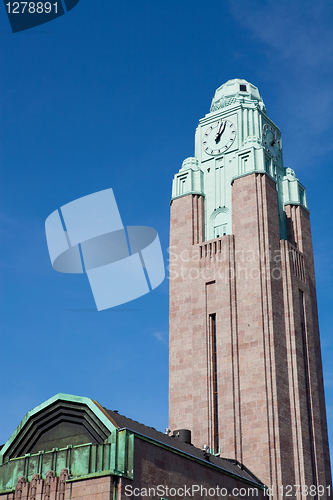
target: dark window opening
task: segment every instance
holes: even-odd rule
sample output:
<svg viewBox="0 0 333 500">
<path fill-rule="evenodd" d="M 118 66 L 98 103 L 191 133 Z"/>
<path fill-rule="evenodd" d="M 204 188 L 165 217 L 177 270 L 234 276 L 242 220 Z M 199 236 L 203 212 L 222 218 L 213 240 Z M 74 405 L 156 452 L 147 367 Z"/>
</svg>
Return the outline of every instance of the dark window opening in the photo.
<svg viewBox="0 0 333 500">
<path fill-rule="evenodd" d="M 242 91 L 247 92 L 247 88 L 246 85 L 242 84 L 240 84 L 240 91 Z"/>
<path fill-rule="evenodd" d="M 218 417 L 218 387 L 217 364 L 217 352 L 216 329 L 216 313 L 209 316 L 211 342 L 212 348 L 212 364 L 213 386 L 213 425 L 214 423 L 213 432 L 213 443 L 215 452 L 218 453 L 219 451 L 219 440 Z"/>
<path fill-rule="evenodd" d="M 318 486 L 318 479 L 316 470 L 315 447 L 314 443 L 315 443 L 313 423 L 312 416 L 312 405 L 310 385 L 309 362 L 307 344 L 306 318 L 305 311 L 305 300 L 303 291 L 299 289 L 300 320 L 301 326 L 301 331 L 303 346 L 304 367 L 304 371 L 305 385 L 307 405 L 308 415 L 308 421 L 310 440 L 310 449 L 312 465 L 313 484 Z"/>
</svg>

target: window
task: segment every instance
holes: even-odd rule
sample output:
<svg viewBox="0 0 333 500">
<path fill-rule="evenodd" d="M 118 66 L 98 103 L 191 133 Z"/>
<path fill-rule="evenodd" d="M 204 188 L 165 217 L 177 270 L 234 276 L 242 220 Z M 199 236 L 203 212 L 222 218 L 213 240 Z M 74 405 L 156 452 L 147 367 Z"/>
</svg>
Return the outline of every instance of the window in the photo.
<svg viewBox="0 0 333 500">
<path fill-rule="evenodd" d="M 212 215 L 213 224 L 214 238 L 216 238 L 224 236 L 229 233 L 230 233 L 230 226 L 228 229 L 228 225 L 230 220 L 230 216 L 229 211 L 228 209 L 224 207 L 217 210 Z"/>
<path fill-rule="evenodd" d="M 243 84 L 240 84 L 240 91 L 245 92 L 247 92 L 247 86 Z"/>
<path fill-rule="evenodd" d="M 212 356 L 212 361 L 213 389 L 213 439 L 214 449 L 217 454 L 219 450 L 219 440 L 218 417 L 218 388 L 217 365 L 217 353 L 216 330 L 216 314 L 211 314 L 209 317 L 209 322 L 211 342 L 212 350 L 211 348 Z"/>
<path fill-rule="evenodd" d="M 221 224 L 223 225 L 215 226 L 214 229 L 214 238 L 216 238 L 224 236 L 227 234 L 227 224 Z"/>
<path fill-rule="evenodd" d="M 312 416 L 312 404 L 310 382 L 309 365 L 308 348 L 308 344 L 306 328 L 305 300 L 303 291 L 299 289 L 300 322 L 303 345 L 304 369 L 304 373 L 306 396 L 307 401 L 308 417 L 308 425 L 310 441 L 310 449 L 312 465 L 312 470 L 313 474 L 314 484 L 318 484 L 316 469 L 315 447 L 314 442 L 315 444 L 313 421 Z"/>
</svg>

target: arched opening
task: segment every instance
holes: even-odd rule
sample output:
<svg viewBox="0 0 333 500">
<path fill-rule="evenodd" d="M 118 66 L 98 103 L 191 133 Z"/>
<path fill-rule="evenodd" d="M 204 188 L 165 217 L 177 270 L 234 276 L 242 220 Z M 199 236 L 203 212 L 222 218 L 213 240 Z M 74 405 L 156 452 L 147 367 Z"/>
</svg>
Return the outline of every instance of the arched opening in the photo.
<svg viewBox="0 0 333 500">
<path fill-rule="evenodd" d="M 214 220 L 214 238 L 216 238 L 224 236 L 229 233 L 228 232 L 228 220 L 229 218 L 228 213 L 224 212 L 220 212 L 215 215 Z"/>
</svg>

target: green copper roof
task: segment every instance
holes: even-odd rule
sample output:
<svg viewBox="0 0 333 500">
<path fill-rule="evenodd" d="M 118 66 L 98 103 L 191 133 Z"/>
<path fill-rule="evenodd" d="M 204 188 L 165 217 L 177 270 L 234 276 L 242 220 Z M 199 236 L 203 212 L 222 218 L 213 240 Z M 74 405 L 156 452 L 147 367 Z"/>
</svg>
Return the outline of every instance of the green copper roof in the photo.
<svg viewBox="0 0 333 500">
<path fill-rule="evenodd" d="M 69 404 L 79 405 L 83 408 L 86 408 L 90 415 L 91 425 L 96 428 L 96 422 L 100 422 L 101 427 L 100 431 L 103 435 L 100 440 L 105 440 L 106 435 L 110 434 L 116 427 L 101 409 L 99 405 L 89 398 L 59 393 L 28 412 L 11 436 L 0 451 L 0 466 L 3 462 L 5 457 L 10 458 L 17 456 L 17 451 L 23 448 L 29 447 L 29 442 L 31 433 L 40 433 L 39 427 L 41 426 L 42 416 L 49 407 L 54 407 L 62 402 Z"/>
<path fill-rule="evenodd" d="M 213 98 L 210 110 L 212 112 L 230 105 L 237 103 L 256 103 L 264 113 L 266 112 L 264 103 L 257 87 L 243 79 L 231 79 L 217 89 Z"/>
<path fill-rule="evenodd" d="M 45 479 L 47 472 L 52 471 L 55 476 L 59 476 L 62 469 L 67 468 L 69 475 L 69 480 L 74 481 L 80 479 L 104 475 L 115 475 L 133 478 L 133 456 L 134 434 L 126 429 L 120 429 L 110 414 L 96 402 L 89 398 L 63 394 L 58 394 L 45 402 L 28 412 L 0 452 L 0 493 L 14 491 L 19 477 L 23 476 L 26 480 L 31 481 L 33 475 L 38 473 L 40 478 Z M 69 436 L 69 442 L 65 446 L 57 444 L 57 434 L 59 443 L 63 442 L 62 437 L 61 426 L 66 426 L 66 421 L 76 425 L 74 435 Z M 49 431 L 56 433 L 55 440 L 55 446 L 49 447 L 50 441 L 46 444 L 46 448 L 35 449 L 36 443 Z M 83 435 L 83 443 L 75 444 L 78 429 L 82 426 L 88 430 L 88 435 Z M 42 439 L 41 445 L 46 443 Z"/>
</svg>

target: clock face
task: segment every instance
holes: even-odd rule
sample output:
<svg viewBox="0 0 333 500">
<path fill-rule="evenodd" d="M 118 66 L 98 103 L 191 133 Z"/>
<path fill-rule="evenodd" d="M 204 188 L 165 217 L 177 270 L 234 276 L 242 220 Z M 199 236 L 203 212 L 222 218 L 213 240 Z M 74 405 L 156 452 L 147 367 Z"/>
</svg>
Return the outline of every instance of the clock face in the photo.
<svg viewBox="0 0 333 500">
<path fill-rule="evenodd" d="M 210 155 L 218 155 L 224 153 L 233 143 L 235 139 L 236 135 L 236 130 L 234 124 L 228 120 L 220 120 L 208 127 L 203 137 L 203 148 L 206 153 Z"/>
<path fill-rule="evenodd" d="M 264 148 L 268 151 L 275 161 L 281 158 L 281 138 L 278 134 L 277 130 L 270 125 L 266 123 L 263 127 L 263 142 Z"/>
</svg>

